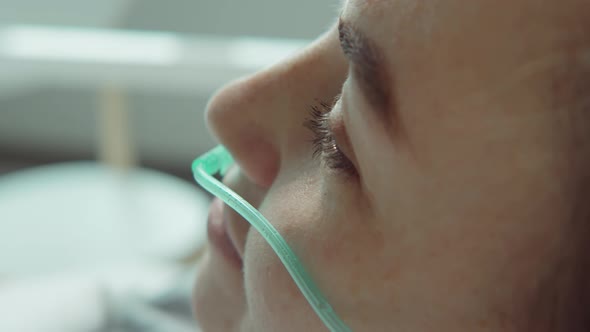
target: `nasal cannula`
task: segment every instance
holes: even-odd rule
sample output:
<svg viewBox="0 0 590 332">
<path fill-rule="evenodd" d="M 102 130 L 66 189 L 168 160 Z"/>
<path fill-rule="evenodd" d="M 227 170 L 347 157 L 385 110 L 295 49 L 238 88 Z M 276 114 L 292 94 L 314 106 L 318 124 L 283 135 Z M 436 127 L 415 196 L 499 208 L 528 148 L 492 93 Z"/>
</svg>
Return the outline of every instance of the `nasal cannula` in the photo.
<svg viewBox="0 0 590 332">
<path fill-rule="evenodd" d="M 256 229 L 270 245 L 286 268 L 298 287 L 313 309 L 329 330 L 335 332 L 346 332 L 351 330 L 337 315 L 313 281 L 293 251 L 284 239 L 263 215 L 249 203 L 212 176 L 218 173 L 223 176 L 234 162 L 233 158 L 226 148 L 219 145 L 192 162 L 192 169 L 195 180 L 205 189 L 222 200 L 227 205 L 236 211 Z"/>
</svg>

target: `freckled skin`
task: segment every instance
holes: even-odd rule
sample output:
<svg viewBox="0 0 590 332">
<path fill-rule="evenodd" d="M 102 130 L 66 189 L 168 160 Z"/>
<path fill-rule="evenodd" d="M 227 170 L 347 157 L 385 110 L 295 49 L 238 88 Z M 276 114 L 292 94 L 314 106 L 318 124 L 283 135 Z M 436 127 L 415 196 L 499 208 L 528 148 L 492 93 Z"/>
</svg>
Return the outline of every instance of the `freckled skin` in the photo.
<svg viewBox="0 0 590 332">
<path fill-rule="evenodd" d="M 527 332 L 588 331 L 590 323 L 581 309 L 590 306 L 590 273 L 581 267 L 590 266 L 587 243 L 589 207 L 590 127 L 585 100 L 590 69 L 586 55 L 590 49 L 590 4 L 586 0 L 501 2 L 489 0 L 462 1 L 350 0 L 345 5 L 341 16 L 369 38 L 383 53 L 395 100 L 390 106 L 404 135 L 389 132 L 378 116 L 349 72 L 349 64 L 338 45 L 336 26 L 299 54 L 260 73 L 228 85 L 212 98 L 206 116 L 213 134 L 232 152 L 238 164 L 223 181 L 259 209 L 291 246 L 340 317 L 355 331 L 478 331 Z M 234 269 L 213 249 L 204 263 L 195 290 L 195 315 L 205 331 L 326 331 L 266 241 L 235 213 L 228 213 L 229 233 L 243 260 L 243 270 Z M 326 163 L 311 157 L 313 134 L 302 125 L 308 118 L 308 107 L 319 101 L 329 102 L 342 95 L 332 112 L 337 143 L 358 172 L 354 177 L 326 167 Z"/>
</svg>

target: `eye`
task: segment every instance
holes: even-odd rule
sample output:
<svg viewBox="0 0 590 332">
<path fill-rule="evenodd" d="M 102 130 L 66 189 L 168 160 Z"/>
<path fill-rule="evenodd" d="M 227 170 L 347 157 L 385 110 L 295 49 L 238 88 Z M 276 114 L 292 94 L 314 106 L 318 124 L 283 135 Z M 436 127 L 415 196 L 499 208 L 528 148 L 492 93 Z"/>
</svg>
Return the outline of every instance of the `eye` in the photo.
<svg viewBox="0 0 590 332">
<path fill-rule="evenodd" d="M 326 103 L 320 103 L 320 106 L 311 106 L 308 119 L 304 122 L 304 126 L 313 132 L 312 146 L 313 144 L 313 158 L 320 158 L 323 164 L 330 169 L 334 170 L 353 176 L 357 174 L 357 170 L 349 158 L 341 151 L 335 138 L 330 123 L 330 113 L 334 104 L 330 105 Z"/>
</svg>

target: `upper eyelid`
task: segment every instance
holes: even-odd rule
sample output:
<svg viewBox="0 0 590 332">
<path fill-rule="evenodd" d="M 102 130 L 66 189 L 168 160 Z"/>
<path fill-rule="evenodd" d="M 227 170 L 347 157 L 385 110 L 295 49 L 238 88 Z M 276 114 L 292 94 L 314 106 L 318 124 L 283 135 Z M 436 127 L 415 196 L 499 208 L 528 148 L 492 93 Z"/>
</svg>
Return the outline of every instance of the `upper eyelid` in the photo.
<svg viewBox="0 0 590 332">
<path fill-rule="evenodd" d="M 356 26 L 354 22 L 348 22 L 340 16 L 338 24 L 338 29 L 340 44 L 343 53 L 349 61 L 350 67 L 350 73 L 349 78 L 353 77 L 356 84 L 359 88 L 365 100 L 369 101 L 371 111 L 375 114 L 388 125 L 392 122 L 396 123 L 395 100 L 392 76 L 389 70 L 384 51 L 361 29 Z"/>
<path fill-rule="evenodd" d="M 342 98 L 343 94 L 341 93 L 335 98 L 332 110 L 336 109 L 337 111 L 332 117 L 336 116 L 336 119 L 332 118 L 330 120 L 330 127 L 332 134 L 339 143 L 338 145 L 341 147 L 344 153 L 347 157 L 355 166 L 357 169 L 357 162 L 356 155 L 354 151 L 350 136 L 348 132 L 344 118 L 344 111 L 342 108 Z"/>
<path fill-rule="evenodd" d="M 350 159 L 347 153 L 343 153 L 339 137 L 342 130 L 338 129 L 335 130 L 333 115 L 333 108 L 337 103 L 336 101 L 330 104 L 323 102 L 319 103 L 321 107 L 315 106 L 311 107 L 310 113 L 310 117 L 305 121 L 304 126 L 312 131 L 314 135 L 312 142 L 314 148 L 313 153 L 314 158 L 322 156 L 322 161 L 326 162 L 330 169 L 342 171 L 349 175 L 358 174 L 355 165 Z"/>
</svg>

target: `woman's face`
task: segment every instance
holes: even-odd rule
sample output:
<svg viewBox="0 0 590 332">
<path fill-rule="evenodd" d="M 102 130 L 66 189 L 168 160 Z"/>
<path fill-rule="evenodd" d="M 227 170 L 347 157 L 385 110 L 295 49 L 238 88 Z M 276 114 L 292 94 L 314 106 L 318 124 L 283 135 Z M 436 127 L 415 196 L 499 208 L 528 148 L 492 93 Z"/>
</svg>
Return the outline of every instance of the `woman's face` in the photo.
<svg viewBox="0 0 590 332">
<path fill-rule="evenodd" d="M 567 261 L 571 231 L 562 221 L 571 211 L 575 186 L 568 176 L 580 163 L 571 154 L 579 133 L 590 132 L 571 119 L 581 80 L 578 67 L 583 66 L 584 33 L 576 27 L 588 26 L 589 1 L 479 1 L 349 0 L 344 4 L 339 24 L 294 58 L 224 88 L 211 100 L 207 113 L 210 128 L 238 162 L 223 181 L 259 209 L 293 248 L 339 316 L 355 331 L 541 331 L 555 316 L 554 297 L 568 287 L 559 287 Z M 195 313 L 205 331 L 321 331 L 326 330 L 265 240 L 231 209 L 214 202 L 210 229 L 225 229 L 238 253 L 235 257 L 214 245 L 209 252 L 195 288 Z M 321 104 L 334 105 L 330 113 L 312 115 L 311 106 L 324 113 L 330 108 Z"/>
</svg>

